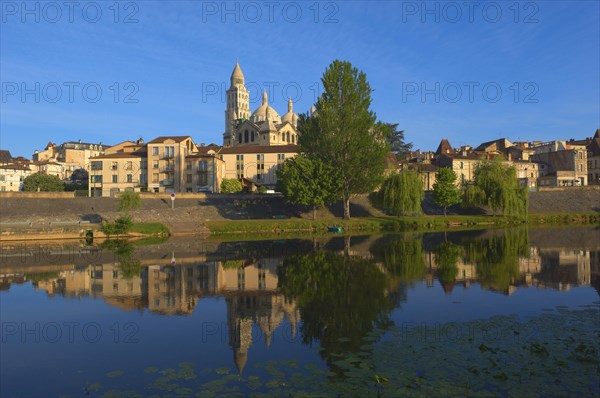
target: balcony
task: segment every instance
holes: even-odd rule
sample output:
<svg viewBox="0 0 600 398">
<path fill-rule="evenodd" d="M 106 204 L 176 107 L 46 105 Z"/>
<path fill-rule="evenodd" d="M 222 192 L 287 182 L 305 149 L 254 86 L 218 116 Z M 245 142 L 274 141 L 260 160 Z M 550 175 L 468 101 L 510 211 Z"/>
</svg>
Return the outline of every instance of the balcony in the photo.
<svg viewBox="0 0 600 398">
<path fill-rule="evenodd" d="M 159 158 L 162 159 L 173 159 L 175 157 L 174 154 L 168 153 L 169 154 L 164 154 Z"/>
<path fill-rule="evenodd" d="M 162 170 L 163 173 L 174 173 L 175 168 L 173 167 L 175 166 L 170 165 L 169 166 L 165 166 Z"/>
<path fill-rule="evenodd" d="M 172 179 L 165 179 L 161 181 L 161 185 L 164 186 L 173 186 L 174 184 L 174 180 Z"/>
</svg>

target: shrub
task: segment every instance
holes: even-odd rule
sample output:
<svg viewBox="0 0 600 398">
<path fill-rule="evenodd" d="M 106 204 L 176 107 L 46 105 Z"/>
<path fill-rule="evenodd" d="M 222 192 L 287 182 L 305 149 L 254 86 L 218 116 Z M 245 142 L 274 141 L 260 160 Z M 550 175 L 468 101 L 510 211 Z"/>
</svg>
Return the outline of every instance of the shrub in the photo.
<svg viewBox="0 0 600 398">
<path fill-rule="evenodd" d="M 236 193 L 242 191 L 242 185 L 240 181 L 236 179 L 223 179 L 221 183 L 221 193 Z"/>
<path fill-rule="evenodd" d="M 141 198 L 138 192 L 131 191 L 126 191 L 121 193 L 119 197 L 119 210 L 122 211 L 134 210 L 141 207 Z"/>
<path fill-rule="evenodd" d="M 119 217 L 112 222 L 103 223 L 100 230 L 108 236 L 115 235 L 124 235 L 130 230 L 133 225 L 133 221 L 130 215 L 124 215 Z"/>
</svg>

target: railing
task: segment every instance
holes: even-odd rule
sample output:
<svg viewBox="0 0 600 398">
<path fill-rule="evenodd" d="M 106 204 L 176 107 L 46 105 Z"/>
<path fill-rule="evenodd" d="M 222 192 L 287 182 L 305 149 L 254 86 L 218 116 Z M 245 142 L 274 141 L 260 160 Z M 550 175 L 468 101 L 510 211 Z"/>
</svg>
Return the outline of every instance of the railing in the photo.
<svg viewBox="0 0 600 398">
<path fill-rule="evenodd" d="M 162 169 L 163 174 L 164 173 L 173 173 L 174 171 L 174 166 L 167 166 Z"/>
<path fill-rule="evenodd" d="M 173 179 L 166 179 L 162 180 L 161 184 L 164 186 L 173 186 L 174 184 L 174 183 Z"/>
<path fill-rule="evenodd" d="M 161 159 L 170 159 L 174 158 L 174 154 L 163 154 L 161 157 Z"/>
</svg>

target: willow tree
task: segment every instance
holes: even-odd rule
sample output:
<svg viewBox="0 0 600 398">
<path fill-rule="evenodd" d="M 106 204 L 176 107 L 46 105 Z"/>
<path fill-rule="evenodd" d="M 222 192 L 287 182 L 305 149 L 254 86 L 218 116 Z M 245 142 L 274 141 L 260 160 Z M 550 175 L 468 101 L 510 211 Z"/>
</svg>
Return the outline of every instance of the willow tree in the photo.
<svg viewBox="0 0 600 398">
<path fill-rule="evenodd" d="M 463 198 L 463 204 L 467 206 L 487 206 L 491 208 L 495 214 L 500 209 L 504 215 L 525 218 L 528 212 L 528 191 L 526 187 L 521 187 L 518 181 L 515 168 L 506 164 L 501 160 L 497 158 L 491 161 L 485 159 L 475 167 L 473 183 L 466 186 Z"/>
<path fill-rule="evenodd" d="M 379 199 L 381 204 L 388 213 L 398 216 L 421 214 L 421 205 L 424 198 L 424 192 L 421 180 L 417 172 L 414 171 L 404 170 L 387 178 L 384 182 L 379 193 Z"/>
<path fill-rule="evenodd" d="M 344 218 L 350 220 L 350 199 L 353 195 L 372 192 L 383 180 L 386 156 L 390 148 L 388 141 L 389 129 L 376 124 L 376 115 L 371 110 L 371 89 L 365 73 L 352 66 L 349 62 L 336 60 L 326 70 L 322 78 L 323 93 L 315 105 L 316 111 L 311 114 L 300 116 L 298 126 L 300 151 L 310 158 L 315 158 L 331 165 L 339 171 L 339 197 L 343 200 Z"/>
</svg>

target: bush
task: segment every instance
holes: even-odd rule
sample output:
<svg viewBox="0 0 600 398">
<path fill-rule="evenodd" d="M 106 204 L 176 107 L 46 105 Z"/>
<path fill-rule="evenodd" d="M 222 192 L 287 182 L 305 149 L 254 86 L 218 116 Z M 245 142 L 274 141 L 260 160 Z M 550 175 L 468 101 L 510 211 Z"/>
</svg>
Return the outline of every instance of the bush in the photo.
<svg viewBox="0 0 600 398">
<path fill-rule="evenodd" d="M 242 191 L 242 185 L 240 181 L 236 179 L 223 179 L 221 183 L 221 193 L 236 193 Z"/>
<path fill-rule="evenodd" d="M 25 191 L 35 192 L 39 190 L 43 192 L 61 192 L 65 190 L 64 184 L 63 183 L 58 176 L 45 174 L 41 173 L 35 173 L 25 178 L 23 182 L 22 190 Z"/>
<path fill-rule="evenodd" d="M 133 225 L 133 221 L 131 216 L 127 215 L 119 216 L 113 223 L 109 222 L 103 223 L 100 230 L 108 236 L 115 235 L 124 235 L 130 230 Z"/>
<path fill-rule="evenodd" d="M 262 194 L 266 193 L 268 189 L 266 188 L 268 187 L 262 186 L 258 186 L 257 191 L 258 193 Z"/>
</svg>

